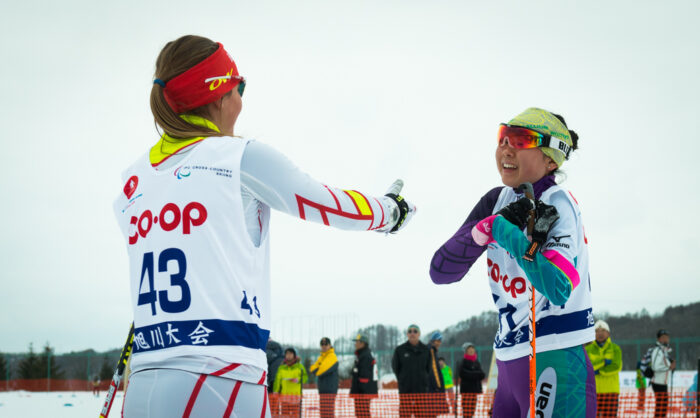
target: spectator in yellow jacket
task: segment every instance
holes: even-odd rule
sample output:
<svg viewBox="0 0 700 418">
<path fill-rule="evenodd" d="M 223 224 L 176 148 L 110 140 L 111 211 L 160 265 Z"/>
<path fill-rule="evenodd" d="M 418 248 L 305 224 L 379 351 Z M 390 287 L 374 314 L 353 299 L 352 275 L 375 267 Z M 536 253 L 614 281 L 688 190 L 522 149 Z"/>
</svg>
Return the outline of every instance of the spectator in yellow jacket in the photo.
<svg viewBox="0 0 700 418">
<path fill-rule="evenodd" d="M 616 417 L 617 415 L 620 388 L 619 381 L 619 373 L 622 368 L 622 356 L 620 347 L 612 342 L 610 338 L 610 329 L 608 324 L 604 320 L 600 320 L 595 323 L 595 341 L 588 344 L 585 347 L 595 372 L 598 417 Z"/>
<path fill-rule="evenodd" d="M 285 359 L 278 369 L 275 378 L 273 390 L 274 393 L 280 395 L 279 399 L 282 410 L 282 415 L 292 417 L 301 415 L 302 384 L 307 382 L 308 379 L 306 370 L 298 357 L 294 348 L 287 348 L 285 351 Z"/>
<path fill-rule="evenodd" d="M 339 376 L 338 371 L 339 363 L 329 338 L 323 337 L 320 342 L 321 351 L 320 355 L 314 364 L 310 366 L 309 372 L 317 376 L 317 385 L 320 401 L 320 414 L 321 418 L 332 418 L 336 415 L 334 405 L 339 383 Z"/>
</svg>

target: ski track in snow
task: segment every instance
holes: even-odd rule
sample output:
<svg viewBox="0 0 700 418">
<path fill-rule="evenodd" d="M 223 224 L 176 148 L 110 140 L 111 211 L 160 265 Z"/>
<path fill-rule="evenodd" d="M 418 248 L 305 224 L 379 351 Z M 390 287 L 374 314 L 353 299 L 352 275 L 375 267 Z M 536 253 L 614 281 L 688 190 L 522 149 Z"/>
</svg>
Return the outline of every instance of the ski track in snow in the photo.
<svg viewBox="0 0 700 418">
<path fill-rule="evenodd" d="M 40 392 L 15 391 L 11 392 L 0 392 L 0 418 L 32 418 L 37 417 L 74 418 L 89 417 L 93 418 L 99 416 L 106 395 L 106 391 L 101 391 L 99 397 L 95 397 L 91 392 Z M 120 417 L 123 399 L 123 392 L 117 392 L 109 416 L 114 417 Z"/>
</svg>

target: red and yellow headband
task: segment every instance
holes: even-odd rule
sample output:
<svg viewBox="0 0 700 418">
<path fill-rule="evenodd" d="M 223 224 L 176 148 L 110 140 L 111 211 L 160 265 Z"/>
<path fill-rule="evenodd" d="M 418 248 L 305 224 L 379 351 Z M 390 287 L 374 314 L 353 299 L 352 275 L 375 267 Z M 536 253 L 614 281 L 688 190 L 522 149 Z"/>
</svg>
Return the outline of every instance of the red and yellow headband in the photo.
<svg viewBox="0 0 700 418">
<path fill-rule="evenodd" d="M 211 55 L 201 62 L 165 83 L 158 78 L 153 82 L 162 86 L 164 97 L 172 109 L 178 114 L 211 103 L 235 88 L 243 78 L 239 74 L 235 63 L 231 57 L 226 51 L 221 43 L 218 43 L 218 49 Z"/>
</svg>

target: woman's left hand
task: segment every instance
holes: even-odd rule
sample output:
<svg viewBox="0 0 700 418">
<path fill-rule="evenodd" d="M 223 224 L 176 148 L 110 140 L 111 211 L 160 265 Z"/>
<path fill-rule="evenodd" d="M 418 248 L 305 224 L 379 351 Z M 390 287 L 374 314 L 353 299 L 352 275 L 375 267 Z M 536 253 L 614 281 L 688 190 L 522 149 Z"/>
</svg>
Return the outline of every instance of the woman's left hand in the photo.
<svg viewBox="0 0 700 418">
<path fill-rule="evenodd" d="M 542 245 L 547 241 L 548 234 L 555 222 L 560 218 L 557 210 L 554 206 L 545 204 L 540 200 L 536 200 L 535 209 L 536 214 L 535 218 L 535 222 L 532 234 L 532 240 Z"/>
</svg>

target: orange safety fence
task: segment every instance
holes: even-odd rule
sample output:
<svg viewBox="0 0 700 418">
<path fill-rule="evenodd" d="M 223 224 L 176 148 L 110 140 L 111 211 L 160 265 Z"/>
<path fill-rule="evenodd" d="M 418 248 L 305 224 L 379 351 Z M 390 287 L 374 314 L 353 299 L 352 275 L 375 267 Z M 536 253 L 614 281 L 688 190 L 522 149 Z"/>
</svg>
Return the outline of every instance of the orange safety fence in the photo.
<svg viewBox="0 0 700 418">
<path fill-rule="evenodd" d="M 303 396 L 271 396 L 270 406 L 273 417 L 306 417 L 310 418 L 339 417 L 413 417 L 417 418 L 450 417 L 489 417 L 494 397 L 493 392 L 481 394 L 399 394 L 394 390 L 383 390 L 377 395 L 353 395 L 341 392 L 336 395 L 324 395 L 309 391 L 305 392 Z M 598 396 L 598 417 L 654 417 L 656 413 L 662 413 L 665 408 L 668 417 L 696 417 L 699 410 L 697 405 L 697 392 L 689 392 L 679 389 L 665 396 L 648 389 L 641 398 L 637 390 L 624 391 L 616 396 Z"/>
<path fill-rule="evenodd" d="M 289 417 L 321 418 L 328 417 L 412 417 L 418 418 L 431 417 L 489 417 L 494 397 L 493 391 L 482 394 L 458 394 L 451 392 L 440 394 L 399 394 L 396 389 L 380 390 L 377 395 L 359 395 L 349 394 L 347 389 L 341 389 L 337 395 L 320 395 L 313 389 L 305 389 L 303 396 L 283 396 L 272 394 L 269 399 L 272 416 L 276 418 Z M 624 390 L 619 394 L 597 394 L 598 417 L 652 417 L 657 416 L 680 417 L 699 417 L 698 392 L 687 392 L 685 388 L 674 388 L 672 393 L 655 393 L 649 388 L 642 392 L 632 389 Z M 50 379 L 18 379 L 0 382 L 0 391 L 92 391 L 92 383 L 87 380 L 74 379 L 68 380 Z M 99 386 L 100 390 L 106 390 L 111 382 L 103 380 Z"/>
</svg>

